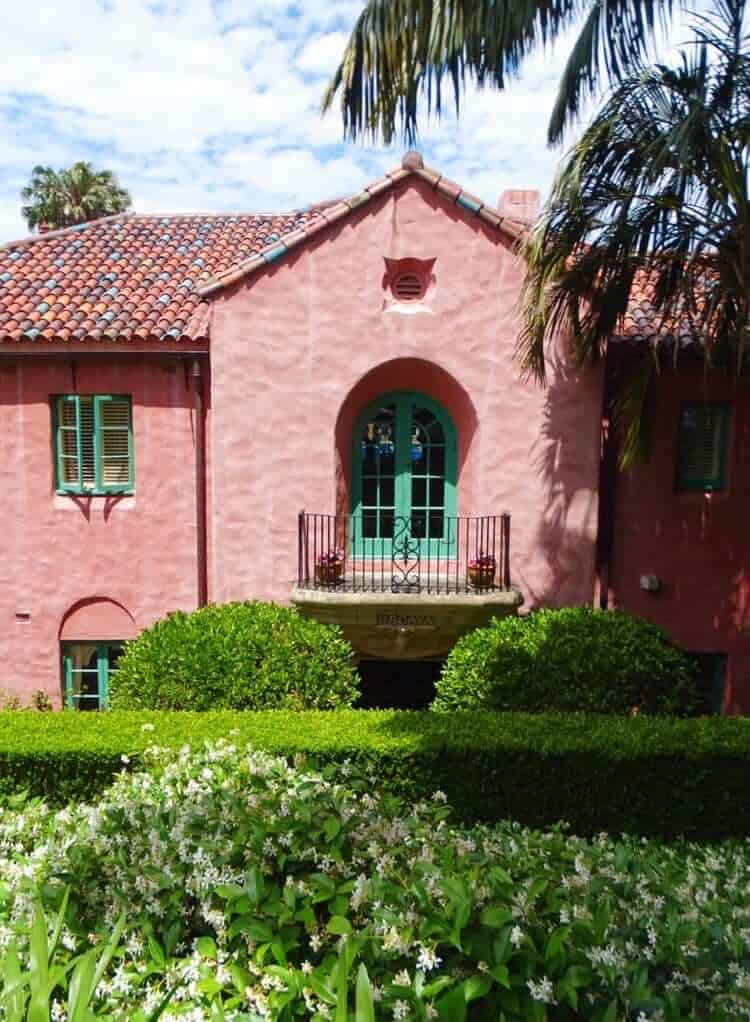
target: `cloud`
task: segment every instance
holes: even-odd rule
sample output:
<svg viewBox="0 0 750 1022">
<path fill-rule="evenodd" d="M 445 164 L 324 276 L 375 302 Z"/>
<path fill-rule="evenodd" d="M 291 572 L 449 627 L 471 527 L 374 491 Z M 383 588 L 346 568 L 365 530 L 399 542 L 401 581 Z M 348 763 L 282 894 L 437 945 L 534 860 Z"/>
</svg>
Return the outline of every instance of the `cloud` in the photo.
<svg viewBox="0 0 750 1022">
<path fill-rule="evenodd" d="M 115 171 L 132 194 L 137 211 L 282 210 L 354 191 L 400 161 L 401 148 L 342 144 L 340 118 L 336 112 L 320 118 L 321 95 L 361 7 L 359 0 L 267 0 L 263 5 L 240 0 L 36 0 L 33 20 L 21 4 L 4 4 L 0 10 L 0 34 L 5 48 L 0 70 L 0 137 L 4 138 L 0 175 L 0 242 L 25 234 L 19 192 L 36 163 L 61 167 L 83 158 Z M 425 123 L 420 147 L 427 161 L 491 201 L 506 187 L 548 187 L 559 155 L 546 149 L 544 132 L 566 50 L 566 42 L 527 63 L 523 77 L 502 94 L 472 91 L 465 97 L 460 117 Z"/>
</svg>

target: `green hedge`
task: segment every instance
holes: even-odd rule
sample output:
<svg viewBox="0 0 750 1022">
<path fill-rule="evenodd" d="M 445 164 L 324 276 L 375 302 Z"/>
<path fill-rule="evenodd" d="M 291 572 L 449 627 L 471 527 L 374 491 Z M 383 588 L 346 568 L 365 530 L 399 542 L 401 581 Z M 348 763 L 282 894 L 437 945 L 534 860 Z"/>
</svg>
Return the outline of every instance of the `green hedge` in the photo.
<svg viewBox="0 0 750 1022">
<path fill-rule="evenodd" d="M 537 712 L 551 711 L 628 714 L 636 708 L 643 714 L 689 716 L 698 712 L 697 679 L 693 664 L 683 652 L 673 645 L 666 633 L 645 619 L 619 611 L 606 611 L 586 607 L 537 610 L 527 615 L 500 618 L 463 636 L 451 650 L 436 688 L 436 697 L 432 707 L 436 711 L 477 710 Z"/>
<path fill-rule="evenodd" d="M 579 834 L 627 832 L 671 838 L 681 833 L 702 840 L 750 834 L 750 719 L 708 717 L 691 719 L 637 718 L 585 715 L 459 713 L 449 716 L 428 712 L 384 711 L 272 712 L 53 714 L 0 713 L 0 796 L 24 789 L 58 802 L 95 796 L 122 767 L 123 754 L 134 765 L 142 748 L 153 743 L 175 747 L 213 737 L 231 737 L 283 755 L 307 755 L 320 764 L 352 761 L 376 776 L 381 784 L 409 799 L 442 788 L 464 821 L 510 818 L 541 828 L 564 818 Z"/>
<path fill-rule="evenodd" d="M 235 710 L 332 710 L 354 705 L 359 696 L 359 677 L 355 669 L 353 649 L 338 627 L 302 617 L 295 608 L 259 601 L 211 604 L 189 613 L 178 611 L 155 623 L 126 645 L 110 687 L 111 706 L 119 710 L 206 711 L 212 709 Z"/>
</svg>

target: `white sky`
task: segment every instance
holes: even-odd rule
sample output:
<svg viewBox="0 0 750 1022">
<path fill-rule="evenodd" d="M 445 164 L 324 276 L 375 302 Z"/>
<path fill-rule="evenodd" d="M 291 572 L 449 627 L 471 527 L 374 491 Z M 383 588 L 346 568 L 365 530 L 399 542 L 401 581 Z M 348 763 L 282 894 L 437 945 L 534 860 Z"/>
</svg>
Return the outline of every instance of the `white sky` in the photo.
<svg viewBox="0 0 750 1022">
<path fill-rule="evenodd" d="M 36 163 L 62 168 L 79 159 L 90 159 L 98 169 L 112 169 L 132 195 L 137 212 L 280 211 L 354 191 L 400 162 L 402 149 L 342 144 L 339 113 L 320 118 L 320 98 L 362 4 L 356 0 L 181 0 L 37 0 L 30 6 L 15 0 L 0 0 L 0 38 L 4 42 L 0 75 L 0 242 L 26 235 L 19 193 Z M 570 40 L 562 39 L 553 52 L 540 53 L 525 65 L 523 77 L 502 94 L 489 92 L 467 95 L 458 126 L 453 116 L 424 125 L 419 146 L 427 162 L 490 202 L 508 187 L 548 188 L 561 153 L 545 147 L 546 124 Z"/>
</svg>

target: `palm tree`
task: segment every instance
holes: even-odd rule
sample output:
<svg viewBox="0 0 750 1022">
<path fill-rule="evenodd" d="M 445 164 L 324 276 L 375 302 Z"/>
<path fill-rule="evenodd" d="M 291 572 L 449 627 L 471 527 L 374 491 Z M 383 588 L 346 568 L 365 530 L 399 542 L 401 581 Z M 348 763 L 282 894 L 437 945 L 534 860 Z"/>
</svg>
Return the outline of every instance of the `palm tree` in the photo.
<svg viewBox="0 0 750 1022">
<path fill-rule="evenodd" d="M 743 26 L 748 0 L 717 0 L 715 16 L 696 18 L 693 41 L 674 66 L 657 65 L 632 75 L 617 86 L 560 168 L 548 202 L 526 246 L 528 266 L 523 299 L 523 330 L 518 346 L 523 369 L 541 381 L 545 376 L 545 352 L 554 333 L 569 332 L 577 363 L 592 364 L 602 357 L 610 337 L 621 325 L 635 287 L 649 295 L 656 331 L 651 343 L 631 364 L 617 406 L 624 434 L 620 460 L 627 464 L 644 448 L 644 402 L 664 351 L 674 360 L 696 350 L 711 366 L 729 366 L 737 373 L 746 368 L 750 328 L 750 40 Z"/>
<path fill-rule="evenodd" d="M 131 206 L 131 198 L 128 192 L 120 187 L 114 174 L 110 171 L 95 171 L 89 162 L 78 161 L 69 169 L 55 172 L 52 168 L 38 165 L 33 169 L 29 185 L 22 189 L 21 196 L 28 203 L 22 207 L 22 213 L 30 230 L 43 226 L 57 228 L 67 227 L 104 216 L 121 212 Z"/>
<path fill-rule="evenodd" d="M 441 114 L 446 86 L 457 106 L 468 80 L 502 89 L 529 52 L 548 43 L 584 19 L 564 72 L 548 129 L 550 141 L 559 141 L 567 122 L 577 113 L 586 96 L 595 92 L 603 70 L 614 83 L 626 77 L 634 62 L 644 56 L 659 24 L 668 25 L 673 10 L 674 0 L 369 0 L 353 29 L 340 64 L 324 97 L 323 108 L 328 110 L 340 90 L 345 133 L 350 139 L 370 135 L 391 143 L 399 124 L 409 145 L 416 137 L 418 100 L 425 99 L 428 110 Z M 681 6 L 689 6 L 694 0 L 680 0 Z"/>
</svg>

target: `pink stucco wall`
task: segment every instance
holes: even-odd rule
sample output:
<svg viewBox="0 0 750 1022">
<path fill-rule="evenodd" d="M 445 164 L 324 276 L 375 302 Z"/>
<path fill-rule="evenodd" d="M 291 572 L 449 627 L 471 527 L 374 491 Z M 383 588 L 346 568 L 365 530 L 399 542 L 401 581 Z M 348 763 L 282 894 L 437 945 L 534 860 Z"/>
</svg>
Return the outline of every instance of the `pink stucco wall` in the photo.
<svg viewBox="0 0 750 1022">
<path fill-rule="evenodd" d="M 346 506 L 352 422 L 372 397 L 393 389 L 418 389 L 444 403 L 455 419 L 459 435 L 458 515 L 512 512 L 511 547 L 512 579 L 524 592 L 527 605 L 590 602 L 593 592 L 601 381 L 594 372 L 579 379 L 555 369 L 547 390 L 520 381 L 513 361 L 522 266 L 499 236 L 414 179 L 406 179 L 397 189 L 332 227 L 276 265 L 240 283 L 214 301 L 211 324 L 212 402 L 210 531 L 212 599 L 219 601 L 255 596 L 287 601 L 296 572 L 297 511 L 331 513 Z M 405 313 L 389 305 L 385 289 L 386 259 L 435 260 L 427 310 Z"/>
<path fill-rule="evenodd" d="M 84 629 L 103 630 L 93 639 L 125 639 L 128 621 L 136 632 L 169 610 L 196 606 L 194 447 L 192 400 L 183 366 L 174 360 L 110 358 L 105 360 L 22 358 L 0 367 L 0 435 L 4 440 L 0 465 L 0 533 L 4 539 L 0 565 L 0 659 L 3 665 L 0 687 L 26 698 L 36 689 L 44 689 L 58 703 L 60 692 L 59 636 L 85 638 Z M 73 393 L 131 393 L 135 444 L 135 496 L 77 498 L 55 495 L 52 450 L 51 395 Z"/>
<path fill-rule="evenodd" d="M 648 461 L 617 477 L 615 535 L 610 583 L 612 604 L 644 616 L 669 631 L 680 644 L 696 652 L 727 654 L 726 712 L 750 713 L 750 578 L 747 554 L 747 509 L 750 504 L 750 386 L 726 376 L 683 370 L 679 375 L 665 371 L 657 382 L 653 427 L 653 452 Z M 681 401 L 729 401 L 731 406 L 726 491 L 713 494 L 674 492 L 679 413 Z M 643 591 L 638 584 L 641 574 L 656 574 L 661 582 L 659 592 Z"/>
</svg>

